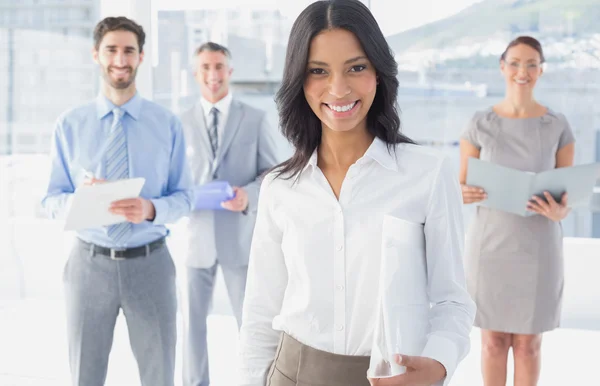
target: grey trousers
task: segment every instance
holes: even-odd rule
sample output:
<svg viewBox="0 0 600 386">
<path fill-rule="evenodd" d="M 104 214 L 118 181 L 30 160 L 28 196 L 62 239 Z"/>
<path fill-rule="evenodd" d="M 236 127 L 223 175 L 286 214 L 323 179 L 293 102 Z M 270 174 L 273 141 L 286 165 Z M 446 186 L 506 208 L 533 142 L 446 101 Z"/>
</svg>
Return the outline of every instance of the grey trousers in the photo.
<svg viewBox="0 0 600 386">
<path fill-rule="evenodd" d="M 145 256 L 120 260 L 113 260 L 106 256 L 94 253 L 88 245 L 78 240 L 65 267 L 64 276 L 69 354 L 73 386 L 103 386 L 105 382 L 114 329 L 119 310 L 123 311 L 127 324 L 131 347 L 138 365 L 142 386 L 173 386 L 176 342 L 176 311 L 177 305 L 175 275 L 175 267 L 167 247 L 163 245 Z"/>
<path fill-rule="evenodd" d="M 366 375 L 369 365 L 370 358 L 366 356 L 351 356 L 335 354 L 315 349 L 303 344 L 285 333 L 282 333 L 279 345 L 276 352 L 276 356 L 268 374 L 266 386 L 370 386 Z"/>
<path fill-rule="evenodd" d="M 218 262 L 210 268 L 202 269 L 188 267 L 187 271 L 188 293 L 188 315 L 187 330 L 184 337 L 183 364 L 183 386 L 210 386 L 208 350 L 207 345 L 207 320 L 212 300 Z M 241 320 L 247 273 L 248 266 L 230 267 L 221 265 L 224 280 L 232 308 L 238 324 L 238 330 L 241 324 Z"/>
</svg>

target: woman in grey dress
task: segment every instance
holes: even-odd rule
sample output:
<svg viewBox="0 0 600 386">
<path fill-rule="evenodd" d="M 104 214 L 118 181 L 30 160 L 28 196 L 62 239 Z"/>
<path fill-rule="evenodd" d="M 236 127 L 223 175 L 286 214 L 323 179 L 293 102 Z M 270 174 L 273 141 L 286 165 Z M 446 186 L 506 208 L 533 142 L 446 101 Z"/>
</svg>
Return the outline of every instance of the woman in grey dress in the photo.
<svg viewBox="0 0 600 386">
<path fill-rule="evenodd" d="M 566 193 L 558 203 L 546 192 L 546 201 L 533 196 L 527 208 L 537 215 L 524 217 L 479 206 L 468 233 L 466 248 L 466 262 L 468 289 L 478 308 L 475 325 L 482 329 L 482 370 L 485 386 L 506 385 L 508 351 L 512 346 L 514 359 L 514 386 L 536 385 L 539 377 L 541 339 L 542 333 L 559 326 L 563 286 L 562 230 L 560 222 L 569 212 Z M 500 67 L 506 81 L 506 95 L 503 101 L 485 111 L 477 112 L 463 134 L 460 143 L 461 160 L 460 177 L 464 204 L 479 202 L 487 197 L 481 188 L 465 185 L 468 157 L 475 157 L 519 170 L 538 172 L 554 168 L 572 166 L 574 157 L 574 137 L 564 116 L 536 102 L 533 93 L 536 82 L 543 72 L 544 55 L 540 43 L 532 37 L 519 37 L 510 43 L 501 57 Z"/>
</svg>

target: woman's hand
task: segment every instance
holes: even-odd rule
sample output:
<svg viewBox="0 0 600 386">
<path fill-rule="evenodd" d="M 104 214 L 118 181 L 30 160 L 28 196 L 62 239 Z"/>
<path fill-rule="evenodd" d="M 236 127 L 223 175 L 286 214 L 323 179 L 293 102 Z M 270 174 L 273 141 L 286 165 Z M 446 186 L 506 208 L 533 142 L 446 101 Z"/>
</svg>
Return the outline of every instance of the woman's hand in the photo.
<svg viewBox="0 0 600 386">
<path fill-rule="evenodd" d="M 446 374 L 446 370 L 441 363 L 433 359 L 425 357 L 415 356 L 396 355 L 395 359 L 398 364 L 406 367 L 406 373 L 396 376 L 388 378 L 369 378 L 370 386 L 430 386 L 445 378 Z"/>
<path fill-rule="evenodd" d="M 539 197 L 533 196 L 529 202 L 527 208 L 528 211 L 534 212 L 544 216 L 553 221 L 557 222 L 562 220 L 569 214 L 570 210 L 567 205 L 567 193 L 563 193 L 560 203 L 557 203 L 549 192 L 545 191 L 544 194 L 546 201 Z"/>
<path fill-rule="evenodd" d="M 461 187 L 463 199 L 463 203 L 466 204 L 474 203 L 482 201 L 486 199 L 487 195 L 484 189 L 478 187 L 461 184 Z"/>
</svg>

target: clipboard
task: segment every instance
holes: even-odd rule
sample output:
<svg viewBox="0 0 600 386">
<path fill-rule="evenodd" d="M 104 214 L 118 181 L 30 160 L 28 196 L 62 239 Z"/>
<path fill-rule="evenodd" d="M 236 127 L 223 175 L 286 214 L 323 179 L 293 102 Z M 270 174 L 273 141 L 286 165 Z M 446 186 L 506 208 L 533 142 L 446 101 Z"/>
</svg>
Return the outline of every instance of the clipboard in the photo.
<svg viewBox="0 0 600 386">
<path fill-rule="evenodd" d="M 523 171 L 503 166 L 475 158 L 469 158 L 466 184 L 472 186 L 481 187 L 486 191 L 488 198 L 478 203 L 479 205 L 512 213 L 525 217 L 533 216 L 537 213 L 527 211 L 527 204 L 531 197 L 535 195 L 545 199 L 543 193 L 547 190 L 558 203 L 561 199 L 564 192 L 568 192 L 568 206 L 572 208 L 590 205 L 594 187 L 600 175 L 600 163 L 595 163 L 562 168 L 558 168 L 538 173 Z"/>
<path fill-rule="evenodd" d="M 120 223 L 126 221 L 123 216 L 110 213 L 109 208 L 111 203 L 119 200 L 138 197 L 145 182 L 145 178 L 131 178 L 105 182 L 87 186 L 82 186 L 75 191 L 69 211 L 66 218 L 64 230 L 68 231 L 73 230 L 79 230 L 104 226 Z"/>
</svg>

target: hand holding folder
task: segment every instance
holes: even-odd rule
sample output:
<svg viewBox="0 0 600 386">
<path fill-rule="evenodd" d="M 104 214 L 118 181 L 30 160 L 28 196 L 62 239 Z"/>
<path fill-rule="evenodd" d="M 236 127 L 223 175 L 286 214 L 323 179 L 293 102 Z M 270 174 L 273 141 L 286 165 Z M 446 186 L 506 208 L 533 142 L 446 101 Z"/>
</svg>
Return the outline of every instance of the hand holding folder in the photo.
<svg viewBox="0 0 600 386">
<path fill-rule="evenodd" d="M 225 181 L 213 181 L 206 184 L 198 186 L 194 188 L 194 210 L 221 210 L 225 209 L 221 205 L 223 202 L 228 201 L 234 198 L 235 194 L 233 189 L 229 183 Z"/>
<path fill-rule="evenodd" d="M 475 158 L 470 158 L 468 164 L 467 185 L 483 188 L 487 194 L 487 199 L 481 201 L 479 205 L 527 217 L 536 214 L 527 210 L 528 203 L 532 196 L 537 196 L 545 200 L 544 191 L 548 191 L 556 202 L 560 202 L 564 193 L 568 193 L 568 206 L 572 208 L 589 205 L 595 184 L 600 175 L 600 164 L 596 163 L 562 168 L 553 169 L 539 173 L 528 172 L 502 166 Z"/>
</svg>

